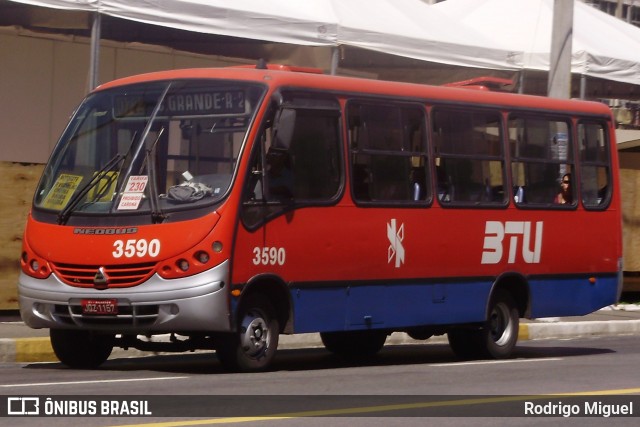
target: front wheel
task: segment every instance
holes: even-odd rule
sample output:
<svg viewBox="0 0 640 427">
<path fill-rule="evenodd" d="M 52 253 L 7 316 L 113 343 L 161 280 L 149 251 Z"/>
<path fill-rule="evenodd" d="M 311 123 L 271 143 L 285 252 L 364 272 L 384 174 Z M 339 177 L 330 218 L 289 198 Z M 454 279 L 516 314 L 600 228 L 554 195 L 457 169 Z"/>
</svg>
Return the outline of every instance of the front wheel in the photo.
<svg viewBox="0 0 640 427">
<path fill-rule="evenodd" d="M 74 369 L 92 369 L 96 368 L 106 361 L 111 353 L 115 342 L 115 335 L 90 331 L 76 330 L 50 329 L 50 336 L 51 344 L 55 354 L 62 363 Z"/>
<path fill-rule="evenodd" d="M 268 368 L 275 355 L 279 339 L 279 324 L 272 305 L 267 299 L 259 295 L 250 296 L 242 305 L 239 314 L 237 332 L 226 335 L 220 338 L 216 347 L 216 354 L 226 370 L 247 372 L 264 370 Z"/>
<path fill-rule="evenodd" d="M 513 298 L 509 293 L 502 291 L 497 291 L 491 299 L 487 321 L 478 329 L 454 329 L 448 332 L 448 338 L 451 348 L 457 356 L 464 359 L 485 358 L 504 359 L 510 356 L 517 342 L 519 327 L 519 313 Z"/>
</svg>

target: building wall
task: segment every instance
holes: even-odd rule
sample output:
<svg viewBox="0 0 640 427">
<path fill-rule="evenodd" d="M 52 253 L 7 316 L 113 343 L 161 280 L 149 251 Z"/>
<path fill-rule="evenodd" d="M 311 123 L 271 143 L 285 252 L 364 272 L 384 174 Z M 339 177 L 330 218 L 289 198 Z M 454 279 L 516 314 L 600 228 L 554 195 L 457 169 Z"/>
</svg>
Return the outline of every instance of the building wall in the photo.
<svg viewBox="0 0 640 427">
<path fill-rule="evenodd" d="M 2 129 L 0 161 L 32 163 L 45 163 L 70 114 L 87 92 L 90 53 L 89 40 L 69 37 L 48 36 L 22 32 L 13 28 L 0 28 L 0 129 Z M 99 65 L 99 81 L 103 82 L 134 74 L 159 70 L 180 68 L 230 65 L 244 62 L 228 58 L 208 57 L 149 46 L 108 42 L 102 42 Z"/>
<path fill-rule="evenodd" d="M 632 152 L 620 152 L 620 174 L 622 206 L 623 236 L 623 245 L 625 280 L 625 290 L 632 291 L 640 291 L 640 179 L 640 153 Z"/>
</svg>

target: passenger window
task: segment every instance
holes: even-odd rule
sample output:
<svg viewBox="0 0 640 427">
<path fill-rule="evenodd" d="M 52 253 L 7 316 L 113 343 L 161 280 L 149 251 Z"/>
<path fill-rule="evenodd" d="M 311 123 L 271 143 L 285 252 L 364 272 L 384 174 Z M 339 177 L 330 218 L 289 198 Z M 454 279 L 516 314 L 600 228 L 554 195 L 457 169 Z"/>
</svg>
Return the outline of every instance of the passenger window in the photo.
<svg viewBox="0 0 640 427">
<path fill-rule="evenodd" d="M 359 202 L 388 203 L 392 202 L 407 203 L 424 203 L 431 198 L 427 169 L 425 134 L 425 114 L 422 106 L 410 104 L 359 102 L 353 101 L 348 106 L 348 125 L 351 153 L 351 178 L 353 198 Z"/>
<path fill-rule="evenodd" d="M 570 127 L 568 121 L 534 117 L 522 117 L 512 116 L 508 122 L 509 144 L 512 161 L 511 167 L 514 201 L 518 206 L 537 207 L 571 207 L 576 205 L 576 200 L 574 176 L 574 166 L 571 143 Z"/>
<path fill-rule="evenodd" d="M 466 111 L 441 108 L 436 108 L 433 115 L 433 134 L 438 191 L 438 200 L 444 205 L 505 205 L 506 201 L 504 186 L 504 163 L 502 145 L 500 116 L 498 112 L 478 111 Z"/>
<path fill-rule="evenodd" d="M 597 209 L 606 207 L 609 203 L 611 197 L 610 184 L 610 172 L 609 139 L 607 136 L 607 129 L 605 123 L 597 123 L 580 123 L 578 126 L 578 135 L 580 159 L 581 192 L 582 202 L 585 208 Z"/>
</svg>

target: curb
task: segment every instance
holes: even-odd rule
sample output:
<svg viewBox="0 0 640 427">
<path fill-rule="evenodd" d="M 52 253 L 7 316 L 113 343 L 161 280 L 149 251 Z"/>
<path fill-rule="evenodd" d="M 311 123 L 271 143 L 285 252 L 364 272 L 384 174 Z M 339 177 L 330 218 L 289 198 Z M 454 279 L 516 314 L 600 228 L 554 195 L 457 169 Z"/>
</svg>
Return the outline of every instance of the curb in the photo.
<svg viewBox="0 0 640 427">
<path fill-rule="evenodd" d="M 579 322 L 530 323 L 522 324 L 520 330 L 519 338 L 523 340 L 551 339 L 574 338 L 604 336 L 631 335 L 640 334 L 640 320 L 634 320 L 591 321 Z M 525 327 L 523 332 L 523 326 Z"/>
<path fill-rule="evenodd" d="M 519 327 L 518 341 L 548 339 L 558 339 L 605 336 L 634 335 L 640 335 L 640 320 L 603 321 L 532 323 L 521 323 Z M 58 360 L 53 351 L 48 337 L 35 337 L 33 338 L 6 338 L 0 339 L 0 362 L 7 363 L 57 362 Z M 278 350 L 323 347 L 318 333 L 281 335 Z M 386 345 L 444 344 L 448 343 L 446 335 L 432 337 L 426 341 L 420 341 L 412 339 L 405 333 L 393 333 L 388 337 Z M 140 357 L 167 353 L 144 352 L 134 349 L 127 350 L 116 348 L 109 359 L 122 358 Z"/>
</svg>

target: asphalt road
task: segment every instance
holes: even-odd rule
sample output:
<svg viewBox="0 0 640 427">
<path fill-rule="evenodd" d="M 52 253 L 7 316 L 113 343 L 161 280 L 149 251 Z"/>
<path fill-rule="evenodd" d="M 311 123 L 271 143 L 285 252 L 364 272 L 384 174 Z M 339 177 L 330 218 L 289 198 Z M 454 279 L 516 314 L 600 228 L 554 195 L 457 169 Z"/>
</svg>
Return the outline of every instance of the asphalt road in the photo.
<svg viewBox="0 0 640 427">
<path fill-rule="evenodd" d="M 633 417 L 611 417 L 606 425 L 625 426 L 637 425 L 640 414 L 640 378 L 637 373 L 640 336 L 528 341 L 518 346 L 515 358 L 503 361 L 481 361 L 463 362 L 456 360 L 446 344 L 386 346 L 376 359 L 357 364 L 345 362 L 320 349 L 287 350 L 279 352 L 272 372 L 252 374 L 230 374 L 223 371 L 213 355 L 206 353 L 111 360 L 102 369 L 93 371 L 70 370 L 58 363 L 0 364 L 0 394 L 4 405 L 9 396 L 39 396 L 43 403 L 48 396 L 57 401 L 82 400 L 101 406 L 101 399 L 119 400 L 124 393 L 130 407 L 136 399 L 150 400 L 148 410 L 164 417 L 99 417 L 95 418 L 41 417 L 12 417 L 9 424 L 17 426 L 62 426 L 77 425 L 114 426 L 125 425 L 148 426 L 158 422 L 165 427 L 187 425 L 310 426 L 413 426 L 432 424 L 440 426 L 476 425 L 537 425 L 579 424 L 583 427 L 603 425 L 602 413 L 592 417 L 563 417 L 559 412 L 577 408 L 581 413 L 585 405 L 610 404 L 622 411 L 624 405 L 633 405 Z M 544 404 L 556 405 L 557 413 L 555 417 L 523 416 L 526 400 L 535 410 L 544 411 Z M 276 419 L 263 417 L 269 414 L 287 414 Z M 303 415 L 322 415 L 312 419 Z M 200 419 L 188 418 L 200 414 Z"/>
</svg>

